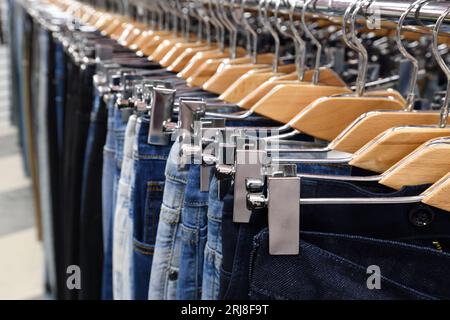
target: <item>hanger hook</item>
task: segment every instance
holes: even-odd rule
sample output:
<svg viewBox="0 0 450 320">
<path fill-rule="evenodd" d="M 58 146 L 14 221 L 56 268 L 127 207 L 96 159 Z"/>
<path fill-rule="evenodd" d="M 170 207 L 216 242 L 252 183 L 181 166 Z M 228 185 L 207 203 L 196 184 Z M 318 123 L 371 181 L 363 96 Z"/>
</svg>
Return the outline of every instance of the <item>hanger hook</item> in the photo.
<svg viewBox="0 0 450 320">
<path fill-rule="evenodd" d="M 287 1 L 289 5 L 289 15 L 290 27 L 293 37 L 295 45 L 296 51 L 295 61 L 297 74 L 299 81 L 303 81 L 305 73 L 306 49 L 306 45 L 305 41 L 301 38 L 300 34 L 295 25 L 294 13 L 297 6 L 297 0 L 284 0 L 286 4 Z"/>
<path fill-rule="evenodd" d="M 304 0 L 304 3 L 302 8 L 301 17 L 301 22 L 304 29 L 304 31 L 314 44 L 316 46 L 317 50 L 313 75 L 312 82 L 314 85 L 318 84 L 320 75 L 320 65 L 321 61 L 322 45 L 309 29 L 306 22 L 306 12 L 308 8 L 308 7 L 314 0 Z"/>
<path fill-rule="evenodd" d="M 208 5 L 210 16 L 210 20 L 212 24 L 216 27 L 216 32 L 217 40 L 219 44 L 219 48 L 221 52 L 224 52 L 225 48 L 224 29 L 224 27 L 217 17 L 215 10 L 214 11 L 212 0 L 208 0 Z"/>
<path fill-rule="evenodd" d="M 260 8 L 261 20 L 266 29 L 267 29 L 272 36 L 274 40 L 275 46 L 275 55 L 272 66 L 274 74 L 275 73 L 279 72 L 278 71 L 280 52 L 280 39 L 277 32 L 274 30 L 269 19 L 268 14 L 268 8 L 270 4 L 270 0 L 260 0 L 260 4 L 261 4 Z"/>
<path fill-rule="evenodd" d="M 438 38 L 441 26 L 444 20 L 450 13 L 450 6 L 438 19 L 433 29 L 433 35 L 432 52 L 434 56 L 440 67 L 445 74 L 447 78 L 447 88 L 446 92 L 441 110 L 439 127 L 442 128 L 446 127 L 447 123 L 447 119 L 449 114 L 449 109 L 450 87 L 450 70 L 446 63 L 442 57 L 439 52 L 438 45 Z"/>
<path fill-rule="evenodd" d="M 409 6 L 407 10 L 400 16 L 396 30 L 396 41 L 398 48 L 401 53 L 406 59 L 412 63 L 413 68 L 407 91 L 407 95 L 405 109 L 407 111 L 412 111 L 414 106 L 415 96 L 415 89 L 417 82 L 419 68 L 419 64 L 417 59 L 409 53 L 403 44 L 402 39 L 402 31 L 405 19 L 416 6 L 420 6 L 425 3 L 431 0 L 417 0 Z"/>
<path fill-rule="evenodd" d="M 353 41 L 357 48 L 357 50 L 360 56 L 360 62 L 361 60 L 357 81 L 357 85 L 356 92 L 358 96 L 363 96 L 364 94 L 366 78 L 368 67 L 368 59 L 369 59 L 367 50 L 362 43 L 361 39 L 357 38 L 356 23 L 356 19 L 359 13 L 364 6 L 369 7 L 373 0 L 359 0 L 354 11 L 351 16 L 350 30 Z"/>
<path fill-rule="evenodd" d="M 293 40 L 294 40 L 294 37 L 290 28 L 288 30 L 291 32 L 285 31 L 282 25 L 282 19 L 283 18 L 279 17 L 279 11 L 280 5 L 283 0 L 275 0 L 274 16 L 275 24 L 279 32 L 283 35 Z"/>
<path fill-rule="evenodd" d="M 248 0 L 242 0 L 241 5 L 242 16 L 242 20 L 244 24 L 245 30 L 246 30 L 248 35 L 248 39 L 252 38 L 253 41 L 251 53 L 252 59 L 252 63 L 255 64 L 257 63 L 258 35 L 257 31 L 252 28 L 251 24 L 248 19 L 245 10 L 245 5 L 247 1 Z M 258 8 L 260 8 L 260 2 L 258 2 Z"/>
<path fill-rule="evenodd" d="M 225 0 L 218 0 L 218 5 L 222 14 L 222 19 L 225 25 L 226 25 L 230 35 L 230 41 L 229 39 L 230 49 L 230 55 L 231 59 L 235 59 L 237 56 L 237 27 L 232 23 L 227 14 L 227 9 L 225 5 Z"/>
</svg>

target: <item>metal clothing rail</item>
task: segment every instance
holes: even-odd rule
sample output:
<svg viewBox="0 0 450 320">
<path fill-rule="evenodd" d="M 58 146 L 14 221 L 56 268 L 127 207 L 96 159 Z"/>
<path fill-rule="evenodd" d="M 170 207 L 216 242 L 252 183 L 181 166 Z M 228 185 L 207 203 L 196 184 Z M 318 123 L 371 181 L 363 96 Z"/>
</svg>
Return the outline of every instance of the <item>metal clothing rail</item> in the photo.
<svg viewBox="0 0 450 320">
<path fill-rule="evenodd" d="M 415 0 L 394 0 L 390 1 L 380 0 L 373 0 L 366 10 L 360 12 L 367 17 L 378 17 L 383 20 L 397 22 L 400 17 Z M 429 1 L 417 10 L 413 10 L 408 18 L 419 20 L 424 24 L 428 22 L 434 23 L 446 9 L 450 7 L 450 1 Z M 352 4 L 354 0 L 314 0 L 309 7 L 312 12 L 320 14 L 325 14 L 329 16 L 342 16 L 347 8 Z M 285 0 L 280 6 L 280 12 L 288 13 L 289 1 L 296 1 L 296 5 L 299 10 L 303 7 L 305 1 L 299 0 Z M 245 5 L 246 9 L 258 10 L 259 0 L 246 0 Z M 240 7 L 241 0 L 237 0 L 234 4 L 235 7 Z M 450 23 L 450 16 L 445 21 Z M 269 2 L 274 0 L 265 0 Z"/>
</svg>

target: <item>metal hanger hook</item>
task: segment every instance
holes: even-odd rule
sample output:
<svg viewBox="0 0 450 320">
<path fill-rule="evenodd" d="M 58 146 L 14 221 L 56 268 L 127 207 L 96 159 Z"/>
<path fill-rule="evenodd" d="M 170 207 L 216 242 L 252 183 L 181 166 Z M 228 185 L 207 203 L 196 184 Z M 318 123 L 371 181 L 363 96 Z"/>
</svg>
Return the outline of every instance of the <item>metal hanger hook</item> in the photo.
<svg viewBox="0 0 450 320">
<path fill-rule="evenodd" d="M 282 0 L 289 3 L 289 18 L 291 31 L 293 35 L 296 48 L 296 55 L 295 59 L 297 74 L 299 81 L 303 81 L 306 69 L 305 67 L 306 57 L 306 42 L 302 39 L 300 34 L 298 30 L 295 25 L 294 13 L 297 6 L 297 0 Z"/>
<path fill-rule="evenodd" d="M 403 44 L 402 39 L 402 31 L 405 19 L 416 6 L 420 6 L 427 2 L 431 0 L 417 0 L 409 6 L 409 8 L 400 16 L 396 30 L 396 41 L 398 48 L 401 53 L 407 60 L 411 62 L 413 67 L 408 87 L 405 108 L 406 111 L 412 111 L 414 107 L 415 95 L 415 89 L 417 82 L 418 75 L 419 69 L 419 63 L 417 59 L 409 53 Z"/>
<path fill-rule="evenodd" d="M 447 87 L 446 92 L 441 110 L 439 127 L 444 128 L 447 124 L 447 120 L 449 113 L 450 84 L 450 70 L 446 63 L 442 57 L 439 52 L 438 45 L 439 35 L 440 29 L 444 20 L 450 13 L 450 6 L 438 19 L 433 29 L 433 35 L 432 52 L 434 56 L 440 67 L 445 74 L 447 78 Z"/>
<path fill-rule="evenodd" d="M 216 35 L 217 39 L 216 39 L 219 44 L 219 48 L 221 52 L 224 52 L 225 48 L 224 37 L 224 27 L 220 20 L 218 19 L 215 11 L 214 10 L 212 0 L 208 0 L 208 7 L 210 15 L 210 19 L 211 23 L 215 26 L 216 30 Z"/>
<path fill-rule="evenodd" d="M 316 46 L 317 50 L 316 56 L 313 76 L 312 81 L 313 84 L 316 85 L 318 84 L 320 76 L 320 68 L 322 49 L 322 45 L 319 40 L 315 37 L 309 28 L 306 22 L 306 12 L 308 8 L 308 7 L 314 0 L 304 0 L 304 2 L 301 14 L 301 22 L 303 26 L 304 30 L 304 31 L 314 44 Z"/>
<path fill-rule="evenodd" d="M 260 0 L 260 8 L 261 20 L 266 29 L 267 29 L 272 36 L 274 40 L 275 46 L 275 55 L 272 66 L 274 74 L 278 72 L 280 53 L 280 39 L 277 32 L 274 30 L 269 19 L 268 15 L 268 11 L 271 0 Z"/>
<path fill-rule="evenodd" d="M 251 53 L 252 59 L 252 63 L 257 64 L 258 34 L 256 30 L 252 28 L 251 24 L 248 19 L 245 10 L 245 5 L 247 1 L 248 0 L 242 0 L 241 6 L 242 14 L 242 20 L 244 24 L 244 26 L 249 35 L 248 39 L 252 38 L 253 41 Z M 260 2 L 258 2 L 258 9 L 260 6 Z"/>
<path fill-rule="evenodd" d="M 356 23 L 357 17 L 362 8 L 365 6 L 366 8 L 369 7 L 373 0 L 359 0 L 357 5 L 351 16 L 351 22 L 350 27 L 351 35 L 355 45 L 357 46 L 360 57 L 360 62 L 361 60 L 358 76 L 357 83 L 357 87 L 356 91 L 358 96 L 363 96 L 364 94 L 367 73 L 368 67 L 369 58 L 367 50 L 362 43 L 361 39 L 357 38 Z"/>
</svg>

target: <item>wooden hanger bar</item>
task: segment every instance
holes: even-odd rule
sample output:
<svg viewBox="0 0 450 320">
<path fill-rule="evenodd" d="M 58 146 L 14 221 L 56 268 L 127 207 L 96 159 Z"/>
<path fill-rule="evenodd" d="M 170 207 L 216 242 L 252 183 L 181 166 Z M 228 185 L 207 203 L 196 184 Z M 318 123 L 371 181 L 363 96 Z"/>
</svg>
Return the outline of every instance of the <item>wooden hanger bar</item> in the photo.
<svg viewBox="0 0 450 320">
<path fill-rule="evenodd" d="M 450 135 L 450 128 L 426 127 L 401 127 L 390 129 L 384 132 L 355 153 L 349 164 L 365 169 L 380 173 L 386 171 L 396 163 L 412 152 L 418 147 L 431 139 Z"/>
</svg>

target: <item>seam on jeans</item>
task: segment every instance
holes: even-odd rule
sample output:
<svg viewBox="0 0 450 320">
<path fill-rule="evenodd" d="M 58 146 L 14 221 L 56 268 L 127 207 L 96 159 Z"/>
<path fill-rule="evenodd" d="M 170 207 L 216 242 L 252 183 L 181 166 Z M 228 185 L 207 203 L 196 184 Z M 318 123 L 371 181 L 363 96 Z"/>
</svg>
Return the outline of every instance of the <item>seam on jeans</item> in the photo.
<svg viewBox="0 0 450 320">
<path fill-rule="evenodd" d="M 216 218 L 218 217 L 213 215 L 207 214 L 207 216 L 208 220 L 213 221 L 219 223 L 223 222 L 222 221 L 222 220 L 221 216 L 220 218 Z"/>
<path fill-rule="evenodd" d="M 357 236 L 348 236 L 336 234 L 328 234 L 317 232 L 311 235 L 314 237 L 319 236 L 325 236 L 332 237 L 336 239 L 353 240 L 370 244 L 376 243 L 380 243 L 387 246 L 394 248 L 403 247 L 401 248 L 406 250 L 415 252 L 419 251 L 425 251 L 428 253 L 440 258 L 444 256 L 446 259 L 450 258 L 450 254 L 446 252 L 441 252 L 434 249 L 398 242 L 395 242 L 387 240 L 381 240 L 374 238 L 365 238 Z M 303 233 L 308 234 L 307 231 Z"/>
<path fill-rule="evenodd" d="M 195 206 L 193 207 L 199 208 L 208 207 L 208 202 L 200 201 L 191 201 L 185 200 L 184 203 L 186 205 Z"/>
<path fill-rule="evenodd" d="M 173 228 L 174 233 L 173 231 L 172 237 L 171 246 L 168 251 L 169 251 L 167 255 L 167 268 L 165 271 L 164 282 L 163 295 L 163 299 L 167 299 L 170 281 L 169 276 L 170 271 L 176 269 L 180 270 L 179 269 L 172 266 L 175 249 L 176 241 L 178 230 L 178 224 L 175 224 Z M 178 280 L 179 279 L 171 281 L 177 284 Z"/>
<path fill-rule="evenodd" d="M 135 157 L 141 160 L 159 160 L 166 161 L 168 157 L 167 156 L 155 155 L 140 155 L 138 152 Z"/>
<path fill-rule="evenodd" d="M 187 183 L 187 179 L 183 179 L 170 174 L 170 173 L 165 172 L 167 173 L 165 173 L 166 179 L 167 179 L 173 182 L 178 182 L 178 183 L 186 185 Z"/>
<path fill-rule="evenodd" d="M 154 253 L 155 248 L 154 245 L 149 245 L 152 246 L 151 248 L 147 247 L 146 247 L 138 242 L 134 239 L 133 238 L 133 242 L 134 250 L 146 255 L 153 255 Z"/>
</svg>

